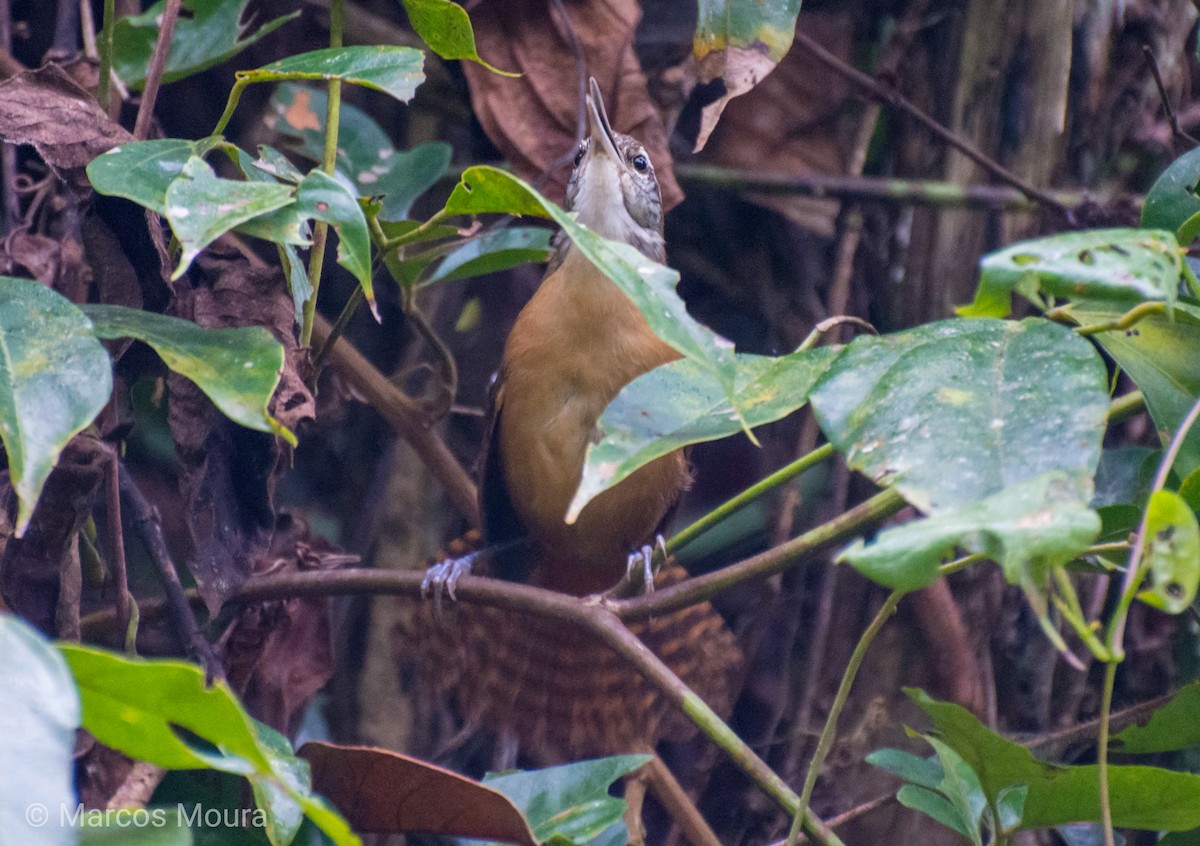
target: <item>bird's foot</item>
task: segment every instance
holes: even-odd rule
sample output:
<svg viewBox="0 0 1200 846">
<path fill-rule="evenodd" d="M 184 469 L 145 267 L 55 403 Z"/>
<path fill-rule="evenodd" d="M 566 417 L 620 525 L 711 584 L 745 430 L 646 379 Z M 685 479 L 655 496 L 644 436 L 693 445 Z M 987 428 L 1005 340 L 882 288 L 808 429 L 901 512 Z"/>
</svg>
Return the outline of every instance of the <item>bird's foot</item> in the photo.
<svg viewBox="0 0 1200 846">
<path fill-rule="evenodd" d="M 624 581 L 633 584 L 640 580 L 643 593 L 647 594 L 653 592 L 656 572 L 666 560 L 668 555 L 664 537 L 660 534 L 655 537 L 654 545 L 647 544 L 629 554 L 627 561 L 627 569 Z M 657 552 L 661 552 L 661 557 L 656 557 Z"/>
<path fill-rule="evenodd" d="M 423 598 L 427 598 L 432 591 L 435 616 L 441 620 L 442 614 L 442 598 L 444 593 L 452 601 L 456 601 L 455 589 L 460 578 L 471 573 L 477 554 L 473 553 L 459 558 L 448 558 L 428 568 L 421 584 L 421 593 Z"/>
</svg>

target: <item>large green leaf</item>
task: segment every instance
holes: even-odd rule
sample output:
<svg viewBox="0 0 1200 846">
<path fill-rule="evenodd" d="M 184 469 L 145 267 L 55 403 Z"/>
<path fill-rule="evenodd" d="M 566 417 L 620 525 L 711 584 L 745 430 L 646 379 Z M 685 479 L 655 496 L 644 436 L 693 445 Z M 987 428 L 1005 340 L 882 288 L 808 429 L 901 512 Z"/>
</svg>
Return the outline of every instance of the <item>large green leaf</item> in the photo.
<svg viewBox="0 0 1200 846">
<path fill-rule="evenodd" d="M 182 248 L 178 266 L 172 276 L 172 280 L 181 277 L 202 249 L 224 233 L 254 218 L 293 203 L 295 199 L 294 189 L 287 185 L 256 181 L 227 180 L 217 177 L 211 167 L 199 157 L 191 157 L 184 165 L 179 177 L 171 182 L 167 190 L 165 215 Z"/>
<path fill-rule="evenodd" d="M 60 654 L 34 629 L 12 614 L 0 613 L 0 700 L 0 782 L 0 830 L 6 842 L 26 846 L 70 846 L 75 843 L 75 834 L 61 816 L 76 805 L 72 782 L 75 733 L 80 721 L 80 706 L 73 679 Z"/>
<path fill-rule="evenodd" d="M 1003 790 L 1013 785 L 1028 785 L 1021 829 L 1045 828 L 1068 822 L 1100 820 L 1098 766 L 1060 766 L 1039 762 L 1027 748 L 1007 740 L 985 726 L 962 706 L 933 700 L 920 690 L 908 690 L 909 694 L 931 719 L 941 739 L 956 751 L 978 775 L 983 788 L 993 803 Z M 1164 831 L 1184 831 L 1200 826 L 1200 776 L 1146 766 L 1108 766 L 1113 825 L 1120 827 Z"/>
<path fill-rule="evenodd" d="M 167 190 L 180 176 L 186 163 L 193 157 L 203 157 L 220 139 L 210 138 L 199 141 L 190 141 L 179 139 L 162 139 L 133 142 L 116 147 L 97 157 L 87 167 L 88 177 L 96 191 L 102 194 L 122 197 L 133 201 L 161 215 L 166 215 Z"/>
<path fill-rule="evenodd" d="M 911 503 L 927 514 L 955 510 L 1017 484 L 1058 470 L 1084 503 L 1089 500 L 1109 405 L 1105 365 L 1092 346 L 1066 328 L 1039 318 L 1016 322 L 992 320 L 953 320 L 930 324 L 889 336 L 855 338 L 812 391 L 811 403 L 824 432 L 850 465 L 882 485 L 894 486 Z"/>
<path fill-rule="evenodd" d="M 1128 305 L 1144 300 L 1174 301 L 1177 295 L 1182 269 L 1182 252 L 1173 232 L 1127 228 L 1070 232 L 1022 242 L 985 256 L 981 261 L 981 276 L 974 302 L 957 310 L 960 315 L 968 317 L 1005 317 L 1011 310 L 1011 294 L 1017 293 L 1039 306 L 1045 306 L 1043 296 L 1122 301 Z"/>
<path fill-rule="evenodd" d="M 169 769 L 213 769 L 249 777 L 264 810 L 275 819 L 270 829 L 280 833 L 294 829 L 296 804 L 338 846 L 360 843 L 342 819 L 312 794 L 307 779 L 307 765 L 282 749 L 286 741 L 252 721 L 223 680 L 209 685 L 201 668 L 178 661 L 133 659 L 89 647 L 63 643 L 59 647 L 73 673 L 80 692 L 83 726 L 101 742 L 130 756 Z M 178 731 L 183 728 L 206 745 L 187 738 Z"/>
<path fill-rule="evenodd" d="M 96 304 L 82 307 L 92 323 L 94 335 L 106 339 L 132 337 L 149 344 L 171 369 L 193 381 L 227 417 L 251 429 L 274 432 L 295 445 L 295 436 L 267 414 L 267 406 L 278 383 L 284 362 L 284 349 L 264 327 L 207 329 L 185 320 L 121 306 Z"/>
<path fill-rule="evenodd" d="M 560 842 L 566 844 L 587 844 L 614 825 L 620 824 L 626 805 L 625 801 L 608 795 L 609 788 L 616 779 L 635 770 L 651 759 L 649 755 L 624 755 L 586 761 L 539 770 L 499 775 L 489 774 L 483 780 L 483 784 L 504 794 L 522 811 L 539 842 Z"/>
<path fill-rule="evenodd" d="M 696 151 L 704 146 L 728 101 L 749 91 L 771 72 L 787 53 L 792 43 L 801 0 L 699 0 L 697 25 L 694 37 L 694 54 L 699 63 L 698 70 L 701 81 L 707 83 L 719 78 L 724 81 L 724 92 L 720 98 L 704 107 Z"/>
<path fill-rule="evenodd" d="M 1151 314 L 1127 330 L 1107 331 L 1092 336 L 1142 390 L 1149 411 L 1163 443 L 1168 442 L 1200 394 L 1200 308 L 1190 302 L 1179 301 L 1169 314 Z M 1121 314 L 1122 309 L 1114 304 L 1089 301 L 1070 303 L 1062 312 L 1083 326 L 1110 322 Z M 1174 469 L 1182 478 L 1200 468 L 1200 427 L 1193 427 L 1181 448 Z"/>
<path fill-rule="evenodd" d="M 348 103 L 342 103 L 340 113 L 336 170 L 355 185 L 360 197 L 383 196 L 383 204 L 379 216 L 381 220 L 392 221 L 406 218 L 415 200 L 435 184 L 448 167 L 452 151 L 450 145 L 439 141 L 425 142 L 405 151 L 395 150 L 388 136 L 368 114 Z M 271 124 L 279 132 L 297 139 L 296 152 L 315 162 L 323 160 L 324 128 L 327 112 L 327 96 L 324 91 L 290 83 L 279 85 L 271 99 Z"/>
<path fill-rule="evenodd" d="M 112 388 L 111 363 L 102 345 L 93 337 L 88 319 L 67 299 L 35 281 L 0 276 L 0 438 L 6 451 L 10 480 L 18 498 L 16 535 L 24 535 L 44 484 L 66 443 L 94 419 L 110 396 Z"/>
<path fill-rule="evenodd" d="M 450 0 L 402 0 L 403 4 L 413 28 L 426 44 L 441 58 L 451 60 L 470 60 L 478 63 L 495 73 L 505 76 L 515 77 L 521 74 L 501 71 L 479 57 L 469 17 L 465 9 Z"/>
<path fill-rule="evenodd" d="M 543 197 L 531 186 L 509 173 L 492 167 L 478 166 L 466 169 L 445 205 L 448 214 L 472 215 L 487 213 L 502 213 L 552 218 L 580 251 L 609 277 L 638 307 L 655 333 L 678 351 L 713 373 L 728 394 L 732 394 L 735 368 L 730 344 L 691 318 L 675 289 L 679 276 L 677 272 L 647 258 L 631 245 L 605 239 L 578 223 L 573 216 Z"/>
<path fill-rule="evenodd" d="M 1140 225 L 1145 228 L 1169 230 L 1176 233 L 1181 244 L 1188 245 L 1200 232 L 1200 198 L 1197 194 L 1197 188 L 1200 183 L 1200 149 L 1194 149 L 1180 156 L 1160 175 L 1147 194 L 1141 215 Z"/>
<path fill-rule="evenodd" d="M 244 14 L 251 0 L 184 0 L 181 14 L 176 23 L 163 80 L 168 83 L 199 72 L 227 60 L 299 15 L 298 11 L 267 21 L 257 26 Z M 140 89 L 144 83 L 151 56 L 158 37 L 161 17 L 167 0 L 160 0 L 141 14 L 119 17 L 113 31 L 114 69 L 129 88 Z"/>
<path fill-rule="evenodd" d="M 1093 542 L 1101 529 L 1101 517 L 1087 507 L 1087 496 L 1081 496 L 1077 482 L 1058 470 L 1014 484 L 985 499 L 940 511 L 935 515 L 882 531 L 872 543 L 857 541 L 837 556 L 876 582 L 897 590 L 909 591 L 925 587 L 937 579 L 939 565 L 952 558 L 956 549 L 986 554 L 1001 565 L 1009 582 L 1035 590 L 1043 583 L 1049 567 L 1069 562 Z"/>
<path fill-rule="evenodd" d="M 336 79 L 382 92 L 407 103 L 424 80 L 423 66 L 424 54 L 416 48 L 390 45 L 327 48 L 293 55 L 255 70 L 238 72 L 238 78 L 254 82 L 277 81 L 288 79 L 328 80 Z"/>
<path fill-rule="evenodd" d="M 1175 751 L 1200 746 L 1200 681 L 1194 681 L 1178 689 L 1169 701 L 1155 710 L 1149 719 L 1128 726 L 1112 737 L 1112 749 L 1127 754 L 1150 754 Z"/>
<path fill-rule="evenodd" d="M 727 393 L 712 372 L 687 359 L 669 363 L 639 377 L 623 389 L 604 411 L 597 425 L 603 439 L 588 447 L 582 478 L 567 515 L 568 522 L 576 517 L 591 499 L 656 458 L 690 444 L 719 439 L 742 431 L 741 420 L 752 427 L 778 420 L 805 405 L 812 386 L 841 351 L 835 348 L 816 348 L 777 358 L 745 354 L 734 356 L 737 369 L 733 395 L 742 416 L 735 413 Z"/>
</svg>

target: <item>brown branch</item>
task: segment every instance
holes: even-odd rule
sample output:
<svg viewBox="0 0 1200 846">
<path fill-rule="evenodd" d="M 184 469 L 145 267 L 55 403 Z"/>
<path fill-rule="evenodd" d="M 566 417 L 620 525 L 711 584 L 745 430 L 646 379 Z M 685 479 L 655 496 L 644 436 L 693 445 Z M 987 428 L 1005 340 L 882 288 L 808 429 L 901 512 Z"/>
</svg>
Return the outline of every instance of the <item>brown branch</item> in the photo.
<svg viewBox="0 0 1200 846">
<path fill-rule="evenodd" d="M 142 761 L 135 761 L 125 778 L 105 805 L 109 809 L 140 808 L 148 804 L 154 792 L 167 774 L 167 769 Z"/>
<path fill-rule="evenodd" d="M 208 680 L 224 678 L 224 672 L 209 643 L 201 630 L 166 545 L 161 524 L 156 510 L 151 506 L 137 486 L 123 462 L 119 467 L 119 488 L 129 512 L 131 525 L 140 537 L 162 580 L 167 601 L 172 611 L 185 649 L 193 654 L 206 671 Z"/>
<path fill-rule="evenodd" d="M 891 107 L 905 112 L 940 139 L 961 152 L 997 178 L 1016 188 L 1028 197 L 1058 212 L 1070 226 L 1075 226 L 1074 213 L 1054 197 L 1029 183 L 997 162 L 968 141 L 941 124 L 895 90 L 853 67 L 824 48 L 807 34 L 797 29 L 794 42 L 810 52 L 813 57 L 838 74 L 856 85 L 872 97 Z"/>
<path fill-rule="evenodd" d="M 895 795 L 890 793 L 878 797 L 856 806 L 837 816 L 830 819 L 826 823 L 831 829 L 835 829 L 845 824 L 861 817 L 895 801 Z M 810 842 L 806 836 L 802 835 L 797 842 L 802 845 Z M 771 846 L 784 846 L 785 840 L 775 841 Z"/>
<path fill-rule="evenodd" d="M 158 93 L 169 54 L 174 28 L 179 15 L 182 0 L 166 0 L 166 5 L 159 19 L 159 32 L 148 70 L 135 123 L 134 135 L 137 140 L 145 140 L 148 136 Z"/>
<path fill-rule="evenodd" d="M 722 846 L 720 841 L 685 790 L 659 755 L 655 754 L 645 766 L 644 771 L 648 786 L 692 846 Z"/>
<path fill-rule="evenodd" d="M 329 358 L 352 386 L 407 440 L 445 489 L 455 507 L 476 527 L 481 525 L 476 490 L 470 477 L 439 436 L 428 424 L 424 413 L 416 403 L 375 368 L 362 354 L 343 338 L 339 338 L 330 349 Z M 325 344 L 333 327 L 317 314 L 313 326 L 313 340 L 318 347 Z"/>
<path fill-rule="evenodd" d="M 1182 129 L 1178 117 L 1173 108 L 1168 94 L 1154 53 L 1150 45 L 1143 44 L 1142 49 L 1144 57 L 1153 77 L 1162 103 L 1165 115 L 1175 137 L 1190 143 L 1193 147 L 1200 146 L 1200 141 Z"/>
</svg>

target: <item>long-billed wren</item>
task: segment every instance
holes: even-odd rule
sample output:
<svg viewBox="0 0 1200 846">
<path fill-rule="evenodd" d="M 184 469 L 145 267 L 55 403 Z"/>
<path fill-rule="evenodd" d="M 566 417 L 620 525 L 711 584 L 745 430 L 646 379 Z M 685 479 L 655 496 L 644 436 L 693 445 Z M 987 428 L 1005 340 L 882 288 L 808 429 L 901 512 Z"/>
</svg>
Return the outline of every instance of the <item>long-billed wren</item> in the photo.
<svg viewBox="0 0 1200 846">
<path fill-rule="evenodd" d="M 520 313 L 508 338 L 491 394 L 491 431 L 482 465 L 480 495 L 487 547 L 495 551 L 495 574 L 579 595 L 611 587 L 633 563 L 650 556 L 649 548 L 629 554 L 660 532 L 691 477 L 682 450 L 657 459 L 590 502 L 571 525 L 564 518 L 581 476 L 586 449 L 598 436 L 597 419 L 621 388 L 638 376 L 680 355 L 655 335 L 634 303 L 561 232 L 555 254 L 537 291 Z M 662 200 L 654 169 L 643 146 L 632 137 L 612 131 L 596 82 L 592 78 L 587 101 L 589 135 L 580 145 L 566 192 L 566 208 L 594 233 L 630 244 L 655 261 L 665 261 Z M 464 561 L 434 567 L 426 583 L 452 591 Z"/>
</svg>

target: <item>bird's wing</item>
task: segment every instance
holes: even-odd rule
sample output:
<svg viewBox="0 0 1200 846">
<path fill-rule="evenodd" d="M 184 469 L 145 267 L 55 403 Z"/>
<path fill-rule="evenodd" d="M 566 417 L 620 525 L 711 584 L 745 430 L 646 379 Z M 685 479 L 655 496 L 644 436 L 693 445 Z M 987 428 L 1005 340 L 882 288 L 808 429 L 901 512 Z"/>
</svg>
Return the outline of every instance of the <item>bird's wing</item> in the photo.
<svg viewBox="0 0 1200 846">
<path fill-rule="evenodd" d="M 503 369 L 494 374 L 489 383 L 487 395 L 487 428 L 480 457 L 480 475 L 479 496 L 486 548 L 495 548 L 491 556 L 493 572 L 498 577 L 514 581 L 527 581 L 532 565 L 532 557 L 527 543 L 528 535 L 514 507 L 504 475 L 499 440 L 503 408 Z"/>
</svg>

